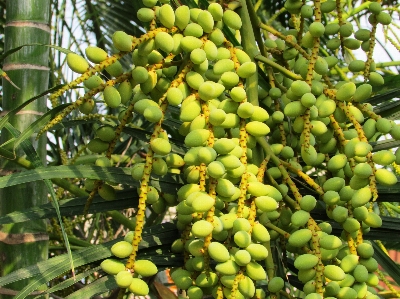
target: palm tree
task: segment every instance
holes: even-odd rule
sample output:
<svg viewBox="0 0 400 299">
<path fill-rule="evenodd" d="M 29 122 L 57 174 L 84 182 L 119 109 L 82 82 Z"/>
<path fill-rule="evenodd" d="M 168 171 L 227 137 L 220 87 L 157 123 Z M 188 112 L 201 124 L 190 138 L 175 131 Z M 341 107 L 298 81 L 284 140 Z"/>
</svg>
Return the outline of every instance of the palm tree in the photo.
<svg viewBox="0 0 400 299">
<path fill-rule="evenodd" d="M 3 68 L 15 86 L 5 79 L 3 83 L 3 95 L 2 108 L 3 112 L 11 111 L 33 97 L 48 89 L 49 67 L 49 48 L 38 46 L 28 46 L 7 57 L 3 62 Z M 0 245 L 0 249 L 3 257 L 0 262 L 1 276 L 4 276 L 18 269 L 24 268 L 43 260 L 48 257 L 48 239 L 45 222 L 41 220 L 36 220 L 29 223 L 13 224 L 6 224 L 2 226 L 2 234 L 4 238 Z M 46 44 L 50 43 L 50 1 L 21 1 L 8 1 L 6 7 L 6 18 L 4 28 L 4 52 L 26 44 L 31 44 L 35 43 Z M 9 213 L 23 209 L 28 209 L 48 202 L 47 193 L 42 182 L 35 182 L 31 183 L 0 189 L 1 202 L 0 207 L 0 215 L 5 215 Z M 25 107 L 8 122 L 17 132 L 3 130 L 1 136 L 1 143 L 5 142 L 28 127 L 46 111 L 46 99 L 43 97 Z M 44 135 L 37 142 L 33 136 L 30 140 L 37 154 L 39 161 L 43 163 L 46 159 L 46 139 Z M 8 160 L 1 159 L 3 175 L 20 172 L 23 168 Z M 18 291 L 22 289 L 29 281 L 12 283 L 9 287 L 12 295 L 12 290 Z M 18 148 L 15 153 L 18 158 L 27 154 L 24 150 Z M 3 298 L 12 298 L 9 296 L 0 295 Z"/>
</svg>

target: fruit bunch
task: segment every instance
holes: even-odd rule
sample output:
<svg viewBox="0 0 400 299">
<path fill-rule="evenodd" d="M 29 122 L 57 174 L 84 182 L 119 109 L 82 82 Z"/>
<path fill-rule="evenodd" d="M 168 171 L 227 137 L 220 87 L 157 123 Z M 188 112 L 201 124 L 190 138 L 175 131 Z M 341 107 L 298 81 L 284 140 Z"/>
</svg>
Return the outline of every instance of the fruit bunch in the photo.
<svg viewBox="0 0 400 299">
<path fill-rule="evenodd" d="M 356 31 L 340 1 L 314 1 L 312 6 L 297 0 L 287 0 L 284 7 L 292 16 L 293 29 L 278 31 L 270 25 L 259 22 L 250 3 L 242 1 L 225 6 L 215 2 L 201 8 L 192 8 L 182 5 L 175 8 L 165 1 L 143 0 L 144 7 L 137 11 L 137 18 L 146 24 L 148 32 L 140 37 L 133 37 L 119 30 L 112 35 L 113 46 L 120 52 L 110 56 L 98 47 L 87 47 L 85 58 L 73 53 L 67 55 L 68 67 L 81 76 L 51 96 L 52 102 L 66 90 L 82 83 L 89 90 L 44 127 L 42 133 L 65 118 L 74 108 L 87 115 L 91 115 L 95 104 L 92 97 L 101 93 L 107 107 L 120 110 L 116 128 L 105 124 L 96 129 L 96 136 L 86 145 L 90 151 L 105 155 L 95 160 L 98 166 L 112 167 L 111 155 L 125 127 L 129 127 L 134 113 L 153 125 L 145 158 L 131 167 L 132 178 L 140 182 L 135 231 L 124 241 L 116 244 L 111 250 L 116 257 L 128 259 L 125 265 L 115 260 L 105 260 L 102 264 L 103 271 L 115 275 L 118 286 L 140 296 L 148 293 L 148 287 L 142 278 L 157 273 L 157 267 L 149 261 L 135 260 L 148 206 L 159 214 L 168 206 L 176 206 L 177 226 L 183 235 L 172 244 L 172 251 L 184 254 L 184 267 L 173 269 L 171 276 L 177 287 L 185 292 L 188 298 L 195 299 L 211 294 L 216 298 L 278 298 L 290 284 L 286 277 L 277 276 L 270 242 L 280 247 L 284 257 L 284 268 L 288 269 L 287 256 L 294 256 L 294 273 L 303 285 L 304 298 L 377 298 L 370 287 L 378 285 L 377 263 L 373 256 L 373 246 L 362 238 L 368 229 L 382 226 L 382 220 L 376 211 L 377 185 L 391 186 L 397 182 L 397 176 L 386 167 L 400 162 L 400 151 L 383 150 L 373 153 L 371 143 L 382 135 L 390 134 L 394 139 L 400 139 L 400 126 L 374 113 L 371 104 L 363 103 L 372 96 L 373 87 L 382 85 L 384 81 L 372 59 L 377 24 L 388 25 L 392 20 L 378 2 L 369 2 L 364 6 L 368 11 L 371 30 L 361 28 Z M 162 126 L 170 110 L 179 111 L 180 133 L 184 140 L 184 156 L 173 151 L 168 130 Z M 169 173 L 180 175 L 185 182 L 175 195 L 166 194 L 151 185 L 150 176 L 163 176 Z M 115 198 L 114 187 L 102 181 L 86 181 L 91 199 L 97 192 L 107 201 Z M 339 56 L 359 48 L 363 49 L 367 57 L 365 61 L 355 59 L 348 63 L 346 72 Z M 312 210 L 323 207 L 331 221 L 322 223 L 311 216 Z M 295 176 L 314 191 L 309 194 L 301 193 L 293 178 Z M 119 59 L 128 54 L 132 56 L 132 69 L 125 71 Z M 340 236 L 333 235 L 331 223 L 338 223 L 343 230 Z M 113 78 L 105 82 L 99 74 L 105 69 Z M 350 72 L 362 80 L 356 84 L 347 77 Z M 317 180 L 310 173 L 318 173 Z M 322 47 L 327 37 L 326 50 Z M 243 39 L 243 47 L 237 45 Z"/>
</svg>

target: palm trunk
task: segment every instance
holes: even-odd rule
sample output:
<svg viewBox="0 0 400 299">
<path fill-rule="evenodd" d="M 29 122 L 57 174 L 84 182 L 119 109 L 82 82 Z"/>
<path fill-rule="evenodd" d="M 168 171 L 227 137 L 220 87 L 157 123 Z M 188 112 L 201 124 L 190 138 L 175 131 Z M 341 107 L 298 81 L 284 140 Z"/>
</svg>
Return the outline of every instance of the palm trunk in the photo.
<svg viewBox="0 0 400 299">
<path fill-rule="evenodd" d="M 32 97 L 42 92 L 48 88 L 48 80 L 49 70 L 48 66 L 49 54 L 47 47 L 39 46 L 32 46 L 23 48 L 10 56 L 4 61 L 3 69 L 11 79 L 21 90 L 17 89 L 3 79 L 3 111 L 10 111 Z M 0 243 L 0 277 L 47 258 L 48 252 L 48 241 L 46 241 L 46 226 L 44 221 L 33 221 L 28 223 L 18 224 L 9 224 L 1 227 L 1 232 L 3 239 Z M 34 43 L 49 44 L 50 40 L 50 0 L 7 0 L 6 5 L 5 52 L 21 45 Z M 0 216 L 14 211 L 26 209 L 47 202 L 47 192 L 43 183 L 33 183 L 0 189 Z M 46 99 L 42 98 L 27 106 L 10 121 L 15 128 L 22 131 L 46 111 Z M 46 151 L 46 135 L 36 141 L 32 135 L 32 143 L 42 160 L 45 161 Z M 23 171 L 13 163 L 2 159 L 0 163 L 3 173 Z M 19 291 L 30 282 L 25 280 L 8 285 L 11 290 Z M 11 138 L 6 130 L 2 130 L 0 144 Z M 10 298 L 14 297 L 0 294 L 0 298 Z M 22 151 L 18 150 L 17 155 L 25 155 Z M 12 238 L 16 242 L 9 242 Z"/>
</svg>

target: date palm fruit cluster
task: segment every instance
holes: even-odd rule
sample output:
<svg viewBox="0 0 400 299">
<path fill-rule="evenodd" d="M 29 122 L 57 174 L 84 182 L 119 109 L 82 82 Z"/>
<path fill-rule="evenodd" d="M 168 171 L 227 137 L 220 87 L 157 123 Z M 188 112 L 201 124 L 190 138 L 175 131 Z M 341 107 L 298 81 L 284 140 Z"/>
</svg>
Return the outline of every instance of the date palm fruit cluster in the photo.
<svg viewBox="0 0 400 299">
<path fill-rule="evenodd" d="M 260 23 L 262 43 L 257 44 L 260 54 L 250 56 L 242 47 L 234 46 L 231 36 L 239 40 L 248 38 L 249 31 L 240 31 L 245 21 L 249 23 L 246 7 L 242 1 L 241 14 L 216 2 L 202 9 L 182 5 L 175 8 L 165 1 L 143 0 L 144 7 L 137 11 L 137 18 L 148 25 L 148 32 L 138 39 L 118 30 L 112 37 L 114 46 L 119 52 L 111 56 L 98 47 L 87 47 L 85 58 L 73 53 L 68 54 L 67 62 L 72 71 L 83 74 L 66 88 L 82 83 L 89 90 L 43 129 L 47 130 L 77 107 L 83 114 L 91 115 L 95 105 L 93 97 L 101 92 L 107 107 L 119 109 L 119 119 L 115 128 L 106 124 L 97 128 L 95 138 L 88 143 L 88 150 L 106 155 L 95 162 L 100 166 L 112 166 L 110 158 L 124 127 L 130 126 L 133 114 L 141 114 L 145 120 L 154 124 L 145 160 L 132 165 L 132 178 L 140 182 L 135 229 L 126 240 L 114 245 L 112 252 L 117 258 L 128 258 L 125 264 L 112 258 L 101 263 L 104 271 L 116 276 L 117 285 L 139 295 L 147 295 L 148 287 L 142 278 L 157 273 L 157 268 L 152 262 L 136 259 L 147 207 L 160 214 L 168 206 L 176 206 L 178 228 L 183 235 L 172 244 L 172 252 L 184 254 L 184 267 L 173 269 L 171 276 L 176 285 L 189 299 L 198 299 L 210 293 L 216 298 L 276 298 L 290 286 L 286 278 L 277 276 L 270 243 L 281 248 L 284 268 L 288 271 L 286 256 L 293 257 L 295 270 L 291 271 L 304 285 L 302 291 L 306 299 L 331 298 L 377 298 L 372 288 L 378 284 L 377 266 L 372 245 L 362 237 L 372 228 L 381 227 L 382 221 L 376 209 L 377 185 L 391 186 L 397 182 L 396 175 L 387 167 L 400 162 L 400 151 L 383 150 L 373 153 L 369 142 L 389 133 L 394 139 L 400 139 L 400 126 L 374 113 L 370 104 L 362 103 L 371 97 L 373 87 L 384 83 L 372 59 L 377 24 L 388 25 L 391 19 L 378 2 L 370 2 L 368 9 L 370 29 L 355 29 L 340 2 L 315 0 L 310 6 L 299 0 L 286 0 L 285 7 L 292 15 L 291 24 L 295 28 L 281 32 L 266 24 Z M 162 126 L 168 109 L 178 109 L 181 123 L 179 133 L 184 136 L 184 156 L 174 152 L 166 130 Z M 181 175 L 185 182 L 176 195 L 166 194 L 150 184 L 150 175 L 162 176 L 168 173 Z M 114 187 L 104 182 L 88 181 L 91 197 L 97 192 L 107 201 L 115 198 Z M 344 62 L 337 59 L 341 54 L 359 48 L 365 51 L 367 60 L 353 60 L 348 65 L 349 73 L 343 72 Z M 323 207 L 330 220 L 326 222 L 316 221 L 310 214 L 318 207 Z M 314 191 L 310 194 L 301 193 L 293 180 L 294 175 Z M 118 59 L 128 54 L 132 56 L 133 68 L 125 71 Z M 333 236 L 331 223 L 338 223 L 343 230 L 340 236 Z M 347 77 L 350 72 L 365 80 L 356 84 Z M 113 78 L 105 82 L 98 73 L 105 69 Z M 262 72 L 264 83 L 257 86 L 258 72 Z M 328 39 L 326 46 L 331 52 L 321 49 L 323 39 Z M 65 89 L 52 95 L 54 101 Z M 316 181 L 308 173 L 319 173 Z"/>
</svg>

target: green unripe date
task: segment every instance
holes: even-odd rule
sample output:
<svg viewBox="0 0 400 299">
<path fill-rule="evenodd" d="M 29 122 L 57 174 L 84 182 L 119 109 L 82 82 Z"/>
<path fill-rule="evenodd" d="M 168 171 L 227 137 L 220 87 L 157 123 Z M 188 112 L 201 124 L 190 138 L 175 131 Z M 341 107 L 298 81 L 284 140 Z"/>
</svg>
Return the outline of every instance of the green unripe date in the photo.
<svg viewBox="0 0 400 299">
<path fill-rule="evenodd" d="M 103 271 L 104 271 L 109 274 L 113 275 L 117 275 L 120 272 L 125 270 L 125 264 L 117 260 L 113 259 L 105 259 L 100 265 Z"/>
<path fill-rule="evenodd" d="M 313 37 L 320 37 L 324 34 L 325 30 L 325 26 L 320 22 L 312 22 L 309 27 L 309 31 Z"/>
<path fill-rule="evenodd" d="M 155 37 L 155 47 L 167 53 L 170 53 L 174 48 L 174 42 L 173 37 L 169 34 L 165 32 L 158 32 Z"/>
<path fill-rule="evenodd" d="M 175 11 L 175 26 L 177 26 L 181 31 L 185 29 L 185 27 L 189 24 L 190 18 L 190 11 L 189 7 L 185 5 L 180 5 Z"/>
<path fill-rule="evenodd" d="M 249 252 L 251 256 L 252 259 L 258 261 L 264 260 L 268 255 L 268 251 L 265 246 L 264 246 L 260 244 L 250 244 L 250 245 L 246 247 L 247 252 Z"/>
<path fill-rule="evenodd" d="M 149 22 L 153 20 L 155 16 L 154 10 L 149 8 L 140 8 L 137 12 L 137 18 L 142 22 Z"/>
<path fill-rule="evenodd" d="M 105 103 L 111 108 L 117 108 L 121 103 L 121 97 L 118 91 L 115 87 L 111 86 L 106 86 L 103 92 L 104 98 Z"/>
<path fill-rule="evenodd" d="M 381 184 L 385 186 L 391 186 L 397 183 L 397 178 L 395 174 L 387 169 L 381 168 L 382 169 L 377 169 L 375 173 L 375 177 L 378 183 Z"/>
<path fill-rule="evenodd" d="M 85 53 L 88 60 L 94 63 L 100 63 L 106 59 L 107 59 L 108 55 L 107 52 L 102 49 L 98 47 L 92 46 L 90 46 L 85 49 Z"/>
<path fill-rule="evenodd" d="M 212 233 L 213 229 L 213 225 L 205 220 L 200 220 L 196 222 L 195 222 L 192 227 L 192 234 L 197 237 L 202 238 L 200 237 L 205 237 Z"/>
<path fill-rule="evenodd" d="M 153 151 L 157 154 L 163 156 L 164 156 L 170 153 L 171 151 L 171 145 L 168 140 L 161 138 L 155 138 L 150 142 L 150 146 Z"/>
<path fill-rule="evenodd" d="M 241 28 L 242 24 L 242 22 L 240 16 L 235 12 L 231 10 L 226 10 L 223 14 L 223 21 L 226 25 L 235 30 L 239 30 Z"/>
<path fill-rule="evenodd" d="M 134 272 L 144 277 L 148 277 L 157 274 L 158 270 L 155 264 L 152 262 L 148 260 L 136 260 L 134 266 Z"/>
<path fill-rule="evenodd" d="M 67 54 L 67 63 L 69 68 L 73 71 L 77 73 L 82 74 L 86 72 L 89 67 L 89 65 L 85 58 L 77 54 L 71 52 Z"/>
<path fill-rule="evenodd" d="M 112 38 L 113 44 L 117 50 L 127 52 L 132 50 L 132 40 L 130 36 L 126 33 L 123 31 L 117 31 L 113 34 Z"/>
<path fill-rule="evenodd" d="M 148 295 L 149 291 L 149 288 L 146 282 L 139 278 L 133 278 L 131 283 L 129 287 L 128 286 L 129 291 L 133 293 L 138 296 L 144 296 Z"/>
<path fill-rule="evenodd" d="M 118 273 L 115 278 L 117 285 L 121 288 L 128 288 L 131 284 L 133 280 L 132 274 L 128 271 L 125 270 Z"/>
<path fill-rule="evenodd" d="M 175 20 L 175 14 L 173 9 L 169 4 L 165 4 L 159 9 L 158 18 L 159 20 L 163 26 L 169 29 L 170 29 L 174 26 Z"/>
<path fill-rule="evenodd" d="M 256 262 L 254 262 L 252 261 L 245 266 L 246 272 L 246 273 L 251 279 L 256 280 L 262 280 L 267 278 L 266 273 L 262 266 Z"/>
<path fill-rule="evenodd" d="M 109 143 L 107 142 L 102 141 L 100 138 L 94 138 L 89 142 L 87 146 L 89 150 L 95 153 L 101 153 L 107 150 L 109 146 Z"/>
<path fill-rule="evenodd" d="M 341 268 L 335 265 L 326 265 L 324 269 L 324 276 L 328 278 L 333 281 L 340 281 L 344 279 L 346 274 L 345 273 Z"/>
<path fill-rule="evenodd" d="M 230 257 L 229 252 L 226 247 L 222 244 L 217 242 L 211 242 L 209 246 L 208 247 L 208 252 L 211 258 L 218 262 L 223 262 L 227 261 Z"/>
<path fill-rule="evenodd" d="M 191 274 L 189 271 L 182 269 L 178 269 L 173 272 L 172 271 L 171 277 L 176 285 L 179 289 L 188 289 L 192 284 Z"/>
<path fill-rule="evenodd" d="M 118 242 L 111 247 L 111 250 L 112 254 L 120 258 L 125 258 L 129 256 L 132 252 L 133 248 L 131 243 L 125 241 L 122 241 Z"/>
<path fill-rule="evenodd" d="M 318 257 L 314 255 L 310 254 L 302 254 L 295 259 L 294 266 L 299 270 L 301 270 L 310 269 L 317 265 L 318 261 Z"/>
<path fill-rule="evenodd" d="M 312 235 L 312 232 L 308 229 L 301 229 L 292 233 L 289 238 L 288 241 L 289 244 L 296 247 L 301 247 L 308 243 L 311 239 Z"/>
</svg>

